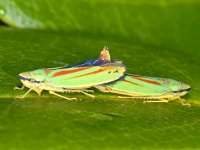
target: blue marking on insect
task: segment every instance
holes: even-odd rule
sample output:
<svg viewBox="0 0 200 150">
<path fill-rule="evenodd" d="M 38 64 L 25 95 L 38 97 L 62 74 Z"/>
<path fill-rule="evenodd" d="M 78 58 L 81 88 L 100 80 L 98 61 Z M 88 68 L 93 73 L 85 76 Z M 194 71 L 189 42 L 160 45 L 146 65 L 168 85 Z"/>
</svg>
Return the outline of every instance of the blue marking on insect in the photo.
<svg viewBox="0 0 200 150">
<path fill-rule="evenodd" d="M 175 94 L 183 92 L 188 92 L 192 89 L 190 88 L 188 88 L 186 89 L 174 91 L 172 92 Z"/>
<path fill-rule="evenodd" d="M 19 75 L 18 76 L 20 80 L 22 80 L 27 81 L 25 80 L 30 81 L 34 83 L 41 83 L 43 81 L 37 81 L 33 79 L 26 78 Z"/>
<path fill-rule="evenodd" d="M 116 61 L 111 60 L 110 57 L 109 51 L 108 47 L 105 46 L 101 52 L 100 57 L 96 59 L 92 59 L 76 64 L 63 67 L 65 68 L 69 68 L 78 67 L 93 66 L 103 66 L 108 63 L 115 63 Z"/>
</svg>

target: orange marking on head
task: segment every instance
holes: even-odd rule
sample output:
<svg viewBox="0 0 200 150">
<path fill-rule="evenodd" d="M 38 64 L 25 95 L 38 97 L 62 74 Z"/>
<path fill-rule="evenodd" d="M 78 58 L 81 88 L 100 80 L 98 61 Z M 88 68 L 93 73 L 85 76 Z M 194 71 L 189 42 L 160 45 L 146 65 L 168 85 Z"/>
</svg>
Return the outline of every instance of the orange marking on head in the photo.
<svg viewBox="0 0 200 150">
<path fill-rule="evenodd" d="M 51 71 L 52 70 L 46 69 L 44 69 L 45 74 L 48 75 Z"/>
<path fill-rule="evenodd" d="M 162 86 L 162 84 L 156 81 L 144 79 L 139 77 L 134 77 L 135 79 L 146 82 L 152 84 L 159 85 L 157 86 Z"/>
<path fill-rule="evenodd" d="M 132 84 L 134 84 L 140 86 L 144 86 L 130 81 L 129 80 L 125 80 L 125 79 L 121 81 L 129 83 Z"/>
<path fill-rule="evenodd" d="M 79 68 L 70 70 L 66 70 L 55 73 L 52 77 L 55 77 L 64 75 L 77 72 L 88 69 L 90 67 L 83 67 Z"/>
</svg>

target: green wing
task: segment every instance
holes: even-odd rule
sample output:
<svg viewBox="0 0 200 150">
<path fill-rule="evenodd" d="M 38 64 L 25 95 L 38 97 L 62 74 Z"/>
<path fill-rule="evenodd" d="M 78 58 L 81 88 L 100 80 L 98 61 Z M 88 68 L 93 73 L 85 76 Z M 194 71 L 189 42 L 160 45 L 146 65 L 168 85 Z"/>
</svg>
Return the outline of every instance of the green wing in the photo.
<svg viewBox="0 0 200 150">
<path fill-rule="evenodd" d="M 84 67 L 64 68 L 60 68 L 62 69 L 56 68 L 55 69 L 53 68 L 45 69 L 45 72 L 47 72 L 47 75 L 45 81 L 47 84 L 52 86 L 59 87 L 67 88 L 71 89 L 76 88 L 76 89 L 81 88 L 85 88 L 92 87 L 92 86 L 106 83 L 114 81 L 118 79 L 123 76 L 125 72 L 125 68 L 124 67 L 108 66 L 100 67 L 102 66 L 94 66 L 90 67 Z"/>
</svg>

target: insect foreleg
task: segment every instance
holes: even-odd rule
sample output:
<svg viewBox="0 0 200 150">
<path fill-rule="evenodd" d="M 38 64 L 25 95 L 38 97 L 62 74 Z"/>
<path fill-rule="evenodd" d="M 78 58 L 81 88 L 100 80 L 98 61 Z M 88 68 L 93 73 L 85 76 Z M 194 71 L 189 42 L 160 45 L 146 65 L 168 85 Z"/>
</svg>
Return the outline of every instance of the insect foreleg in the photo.
<svg viewBox="0 0 200 150">
<path fill-rule="evenodd" d="M 17 87 L 14 87 L 14 90 L 23 90 L 25 88 L 24 84 L 21 88 Z"/>
<path fill-rule="evenodd" d="M 192 105 L 189 103 L 185 102 L 185 99 L 182 99 L 180 98 L 178 99 L 180 103 L 184 106 L 186 106 L 190 107 Z"/>
<path fill-rule="evenodd" d="M 69 98 L 58 94 L 53 91 L 49 91 L 49 93 L 57 96 L 68 100 L 77 100 L 77 98 Z"/>
<path fill-rule="evenodd" d="M 16 98 L 22 99 L 25 98 L 27 94 L 33 90 L 33 89 L 30 88 L 23 96 L 17 96 Z"/>
<path fill-rule="evenodd" d="M 184 106 L 186 106 L 190 107 L 191 105 L 191 104 L 186 102 L 185 99 L 183 99 L 177 96 L 178 97 L 173 97 L 168 99 L 168 101 L 177 100 Z"/>
</svg>

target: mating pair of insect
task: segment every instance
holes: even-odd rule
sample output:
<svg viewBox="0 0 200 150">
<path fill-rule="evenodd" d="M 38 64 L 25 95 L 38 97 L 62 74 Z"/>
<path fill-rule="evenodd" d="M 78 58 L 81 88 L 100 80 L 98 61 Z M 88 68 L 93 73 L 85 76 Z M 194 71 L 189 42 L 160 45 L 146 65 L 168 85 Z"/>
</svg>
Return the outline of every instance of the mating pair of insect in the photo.
<svg viewBox="0 0 200 150">
<path fill-rule="evenodd" d="M 92 87 L 96 88 L 103 92 L 117 93 L 124 96 L 118 96 L 118 98 L 124 98 L 139 99 L 146 100 L 143 102 L 168 102 L 174 100 L 178 100 L 183 105 L 190 105 L 189 103 L 185 103 L 185 100 L 180 97 L 184 95 L 190 90 L 190 86 L 182 82 L 167 78 L 150 77 L 130 74 L 126 74 L 126 68 L 122 61 L 117 61 L 111 60 L 109 52 L 108 47 L 104 47 L 100 54 L 99 58 L 95 59 L 88 60 L 84 62 L 78 64 L 60 67 L 39 69 L 37 70 L 25 72 L 19 74 L 19 78 L 23 84 L 22 88 L 15 87 L 15 89 L 23 90 L 25 86 L 30 89 L 22 96 L 17 98 L 25 98 L 28 93 L 32 91 L 36 92 L 40 95 L 43 90 L 49 91 L 49 93 L 68 100 L 76 100 L 76 98 L 69 98 L 62 95 L 58 94 L 58 92 L 79 92 L 94 98 L 94 95 L 89 94 L 89 92 L 93 92 L 93 90 L 87 89 Z"/>
</svg>

